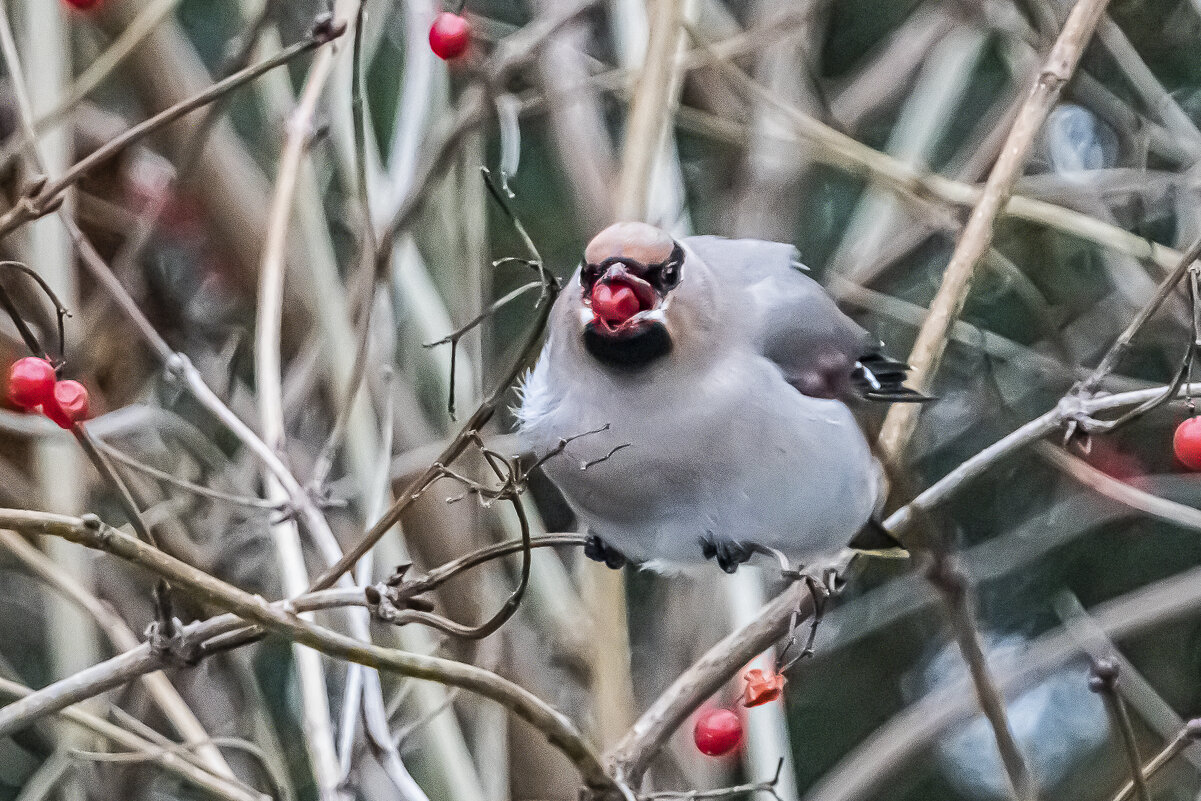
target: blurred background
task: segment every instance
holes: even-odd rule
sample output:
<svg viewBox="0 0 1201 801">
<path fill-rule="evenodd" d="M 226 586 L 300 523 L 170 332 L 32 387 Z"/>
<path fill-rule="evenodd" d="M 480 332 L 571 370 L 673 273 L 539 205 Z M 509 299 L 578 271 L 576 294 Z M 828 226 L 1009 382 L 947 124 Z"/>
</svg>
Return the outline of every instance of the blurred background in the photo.
<svg viewBox="0 0 1201 801">
<path fill-rule="evenodd" d="M 898 357 L 907 355 L 974 199 L 1071 6 L 1060 0 L 613 0 L 594 3 L 501 69 L 505 45 L 568 3 L 467 0 L 471 47 L 447 63 L 430 52 L 429 26 L 442 7 L 426 0 L 367 0 L 362 50 L 365 148 L 355 141 L 352 37 L 343 37 L 312 117 L 293 117 L 315 56 L 304 56 L 120 152 L 67 192 L 65 210 L 19 229 L 0 243 L 3 258 L 29 263 L 68 305 L 65 374 L 90 388 L 94 432 L 132 487 L 169 553 L 270 600 L 289 592 L 280 521 L 259 470 L 250 451 L 173 380 L 74 246 L 63 218 L 73 219 L 170 348 L 187 355 L 220 398 L 262 432 L 254 349 L 264 239 L 285 139 L 304 140 L 286 249 L 281 349 L 286 460 L 302 485 L 317 483 L 333 531 L 346 547 L 458 429 L 448 412 L 450 347 L 426 348 L 529 279 L 525 268 L 492 260 L 527 255 L 512 223 L 485 191 L 480 166 L 508 176 L 513 208 L 555 275 L 568 278 L 592 235 L 617 216 L 642 216 L 673 231 L 791 241 L 814 276 Z M 1147 241 L 1185 251 L 1201 233 L 1201 1 L 1113 0 L 1077 72 L 1046 122 L 1016 194 L 1030 201 L 1000 219 L 907 454 L 918 488 L 1054 405 L 1100 358 L 1176 261 Z M 1011 693 L 1011 723 L 1047 799 L 1110 799 L 1129 775 L 1117 733 L 1088 683 L 1087 654 L 1118 654 L 1139 747 L 1150 756 L 1201 710 L 1201 637 L 1190 571 L 1201 561 L 1201 525 L 1175 507 L 1154 515 L 1123 502 L 1123 486 L 1196 508 L 1201 482 L 1172 459 L 1172 431 L 1190 412 L 1178 402 L 1062 455 L 1059 436 L 1002 461 L 947 505 L 994 670 L 1002 677 L 1033 663 L 1031 647 L 1062 645 Z M 819 630 L 816 656 L 792 669 L 784 701 L 745 711 L 746 745 L 728 758 L 701 757 L 686 725 L 652 765 L 648 790 L 705 789 L 769 778 L 782 757 L 781 799 L 975 799 L 1008 797 L 989 729 L 947 712 L 973 702 L 936 596 L 909 562 L 877 560 L 858 573 Z M 543 737 L 489 702 L 430 683 L 363 674 L 272 639 L 166 674 L 240 781 L 284 799 L 574 799 L 580 779 Z M 522 609 L 496 636 L 467 645 L 421 629 L 372 626 L 378 643 L 470 661 L 513 679 L 565 712 L 603 749 L 711 645 L 748 620 L 780 587 L 757 570 L 674 576 L 606 572 L 571 549 L 541 549 Z M 84 9 L 62 0 L 4 0 L 46 174 L 53 176 L 143 119 L 303 37 L 326 5 L 315 0 L 100 0 Z M 0 677 L 36 689 L 126 649 L 96 609 L 139 634 L 154 617 L 147 574 L 64 542 L 40 543 L 43 559 L 7 536 L 0 551 Z M 0 742 L 0 799 L 191 798 L 205 794 L 151 759 L 114 759 L 97 736 L 50 719 Z M 10 406 L 0 412 L 0 503 L 125 522 L 118 500 L 64 431 Z M 462 489 L 440 481 L 373 552 L 377 580 L 408 559 L 425 570 L 518 531 L 510 510 L 446 501 Z M 507 372 L 536 315 L 528 293 L 463 337 L 454 361 L 454 399 L 460 422 Z M 1191 306 L 1179 290 L 1145 328 L 1103 389 L 1115 392 L 1166 384 L 1190 341 Z M 662 5 L 685 21 L 663 52 L 662 125 L 632 195 L 618 186 L 629 165 L 629 103 Z M 485 619 L 507 596 L 517 561 L 470 572 L 436 594 L 438 610 L 461 622 Z M 0 178 L 7 207 L 34 181 L 10 57 L 0 100 Z M 152 737 L 180 734 L 141 683 L 96 698 L 89 711 Z M 535 473 L 528 495 L 535 532 L 575 531 L 575 522 L 552 486 Z M 1201 750 L 1188 750 L 1152 781 L 1155 799 L 1197 798 Z M 351 381 L 360 326 L 370 333 L 362 385 L 330 468 L 320 460 Z M 53 312 L 23 278 L 6 272 L 0 280 L 38 333 L 53 333 Z M 366 221 L 386 237 L 386 270 L 373 286 L 361 258 Z M 497 451 L 515 453 L 509 397 L 484 434 Z M 314 750 L 312 700 L 324 705 L 337 759 Z M 0 326 L 4 365 L 28 353 L 7 319 Z M 382 699 L 383 727 L 360 723 L 360 694 Z M 180 596 L 176 613 L 188 621 L 213 612 Z M 308 572 L 318 574 L 326 557 L 305 538 Z M 708 703 L 733 706 L 740 681 Z"/>
</svg>

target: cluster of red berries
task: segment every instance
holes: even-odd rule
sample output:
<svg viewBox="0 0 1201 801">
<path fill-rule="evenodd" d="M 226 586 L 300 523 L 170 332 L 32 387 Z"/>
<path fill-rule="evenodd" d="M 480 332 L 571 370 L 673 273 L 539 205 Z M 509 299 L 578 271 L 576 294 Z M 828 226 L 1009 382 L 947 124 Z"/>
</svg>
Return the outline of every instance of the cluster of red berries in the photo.
<svg viewBox="0 0 1201 801">
<path fill-rule="evenodd" d="M 471 33 L 470 24 L 463 16 L 450 12 L 441 12 L 436 17 L 430 29 L 429 36 L 429 41 L 432 51 L 443 60 L 448 60 L 456 58 L 464 53 L 470 44 Z"/>
<path fill-rule="evenodd" d="M 89 400 L 87 389 L 79 382 L 72 380 L 58 380 L 53 366 L 44 359 L 36 357 L 24 357 L 13 364 L 9 371 L 8 396 L 12 403 L 28 411 L 39 411 L 64 429 L 70 429 L 74 423 L 87 419 Z"/>
</svg>

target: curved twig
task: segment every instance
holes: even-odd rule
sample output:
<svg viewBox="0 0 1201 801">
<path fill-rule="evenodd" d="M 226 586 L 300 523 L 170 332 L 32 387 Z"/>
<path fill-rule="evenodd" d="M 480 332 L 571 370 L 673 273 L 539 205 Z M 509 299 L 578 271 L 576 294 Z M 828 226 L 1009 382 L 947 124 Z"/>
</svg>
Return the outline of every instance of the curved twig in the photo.
<svg viewBox="0 0 1201 801">
<path fill-rule="evenodd" d="M 499 703 L 545 734 L 549 741 L 573 762 L 587 785 L 600 790 L 614 787 L 596 755 L 576 726 L 568 718 L 525 689 L 479 667 L 440 658 L 396 650 L 361 641 L 299 618 L 291 601 L 272 603 L 223 582 L 108 526 L 93 516 L 85 519 L 45 513 L 8 509 L 0 511 L 0 526 L 24 532 L 57 536 L 97 550 L 102 550 L 149 569 L 195 597 L 325 654 L 374 668 L 470 690 Z M 27 718 L 14 713 L 12 704 L 0 710 L 0 736 L 12 732 L 19 723 L 27 726 Z M 149 655 L 130 652 L 125 655 L 126 668 Z"/>
</svg>

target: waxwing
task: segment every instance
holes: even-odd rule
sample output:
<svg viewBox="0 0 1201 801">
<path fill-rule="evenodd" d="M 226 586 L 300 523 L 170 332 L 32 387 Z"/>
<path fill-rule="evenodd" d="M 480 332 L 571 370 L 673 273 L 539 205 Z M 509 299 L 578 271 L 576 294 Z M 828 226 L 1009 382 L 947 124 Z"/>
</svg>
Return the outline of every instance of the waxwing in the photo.
<svg viewBox="0 0 1201 801">
<path fill-rule="evenodd" d="M 882 355 L 880 342 L 842 313 L 817 282 L 807 276 L 791 244 L 701 236 L 678 240 L 649 224 L 624 222 L 607 227 L 588 244 L 582 264 L 554 303 L 545 348 L 523 385 L 518 430 L 524 446 L 540 457 L 568 445 L 543 466 L 589 532 L 586 554 L 615 568 L 628 562 L 667 568 L 714 558 L 729 573 L 758 550 L 773 549 L 797 564 L 838 552 L 872 525 L 885 486 L 877 462 L 846 400 L 919 401 L 926 398 L 903 386 L 906 366 Z"/>
</svg>

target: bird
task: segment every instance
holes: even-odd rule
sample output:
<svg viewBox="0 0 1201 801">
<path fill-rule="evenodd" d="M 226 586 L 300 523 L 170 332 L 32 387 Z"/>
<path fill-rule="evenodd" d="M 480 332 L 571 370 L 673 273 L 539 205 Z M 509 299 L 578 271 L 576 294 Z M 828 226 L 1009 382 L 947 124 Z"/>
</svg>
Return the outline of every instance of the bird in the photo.
<svg viewBox="0 0 1201 801">
<path fill-rule="evenodd" d="M 887 482 L 847 401 L 920 402 L 930 399 L 905 385 L 908 366 L 885 355 L 882 343 L 846 315 L 806 270 L 792 244 L 711 236 L 674 237 L 658 227 L 642 222 L 618 222 L 599 232 L 586 246 L 582 262 L 551 307 L 544 348 L 521 384 L 516 426 L 522 446 L 543 460 L 541 466 L 587 530 L 585 554 L 615 569 L 630 563 L 651 569 L 673 570 L 712 560 L 730 574 L 759 551 L 802 565 L 839 552 L 858 538 L 879 543 L 883 531 L 875 520 Z"/>
</svg>

